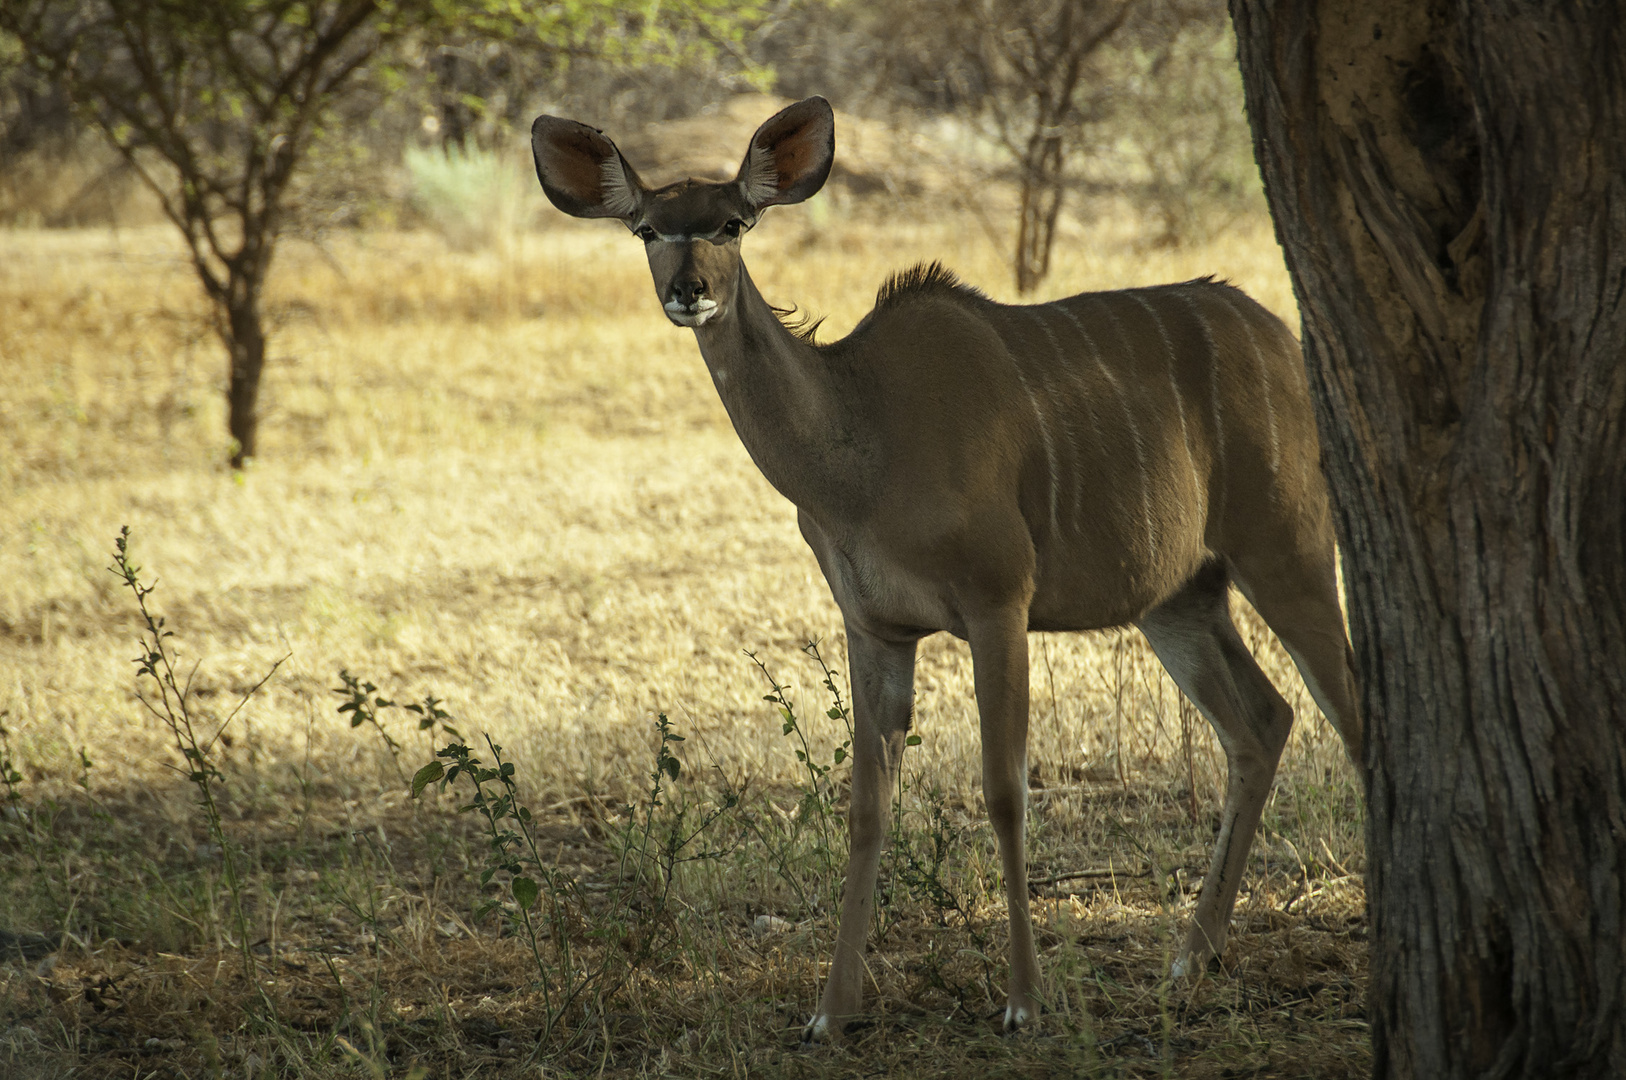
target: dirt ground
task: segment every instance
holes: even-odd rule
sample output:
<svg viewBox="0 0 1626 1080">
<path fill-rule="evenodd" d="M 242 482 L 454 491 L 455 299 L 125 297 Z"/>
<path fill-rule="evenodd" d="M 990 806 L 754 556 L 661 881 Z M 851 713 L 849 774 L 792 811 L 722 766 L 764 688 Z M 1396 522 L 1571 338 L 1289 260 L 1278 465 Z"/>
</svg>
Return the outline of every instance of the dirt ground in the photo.
<svg viewBox="0 0 1626 1080">
<path fill-rule="evenodd" d="M 845 850 L 843 725 L 809 640 L 846 687 L 839 618 L 786 503 L 757 475 L 718 404 L 690 336 L 661 317 L 638 246 L 619 227 L 554 218 L 492 249 L 458 253 L 430 233 L 358 233 L 284 245 L 269 301 L 275 333 L 264 392 L 262 456 L 244 476 L 226 470 L 221 351 L 178 247 L 166 230 L 0 232 L 0 717 L 9 779 L 0 851 L 0 1073 L 9 1076 L 1356 1076 L 1367 1071 L 1362 823 L 1358 790 L 1337 741 L 1271 635 L 1236 599 L 1242 633 L 1298 714 L 1221 964 L 1194 982 L 1164 977 L 1217 822 L 1224 757 L 1134 632 L 1033 636 L 1030 854 L 1049 1010 L 1032 1031 L 1000 1036 L 1006 932 L 993 840 L 981 808 L 969 654 L 945 635 L 922 643 L 916 730 L 872 938 L 870 1014 L 839 1047 L 800 1047 L 828 957 Z M 887 272 L 938 257 L 999 298 L 1012 299 L 997 234 L 962 215 L 893 214 L 836 196 L 771 213 L 746 244 L 753 275 L 771 301 L 826 316 L 825 340 L 856 323 Z M 1199 247 L 1150 251 L 1129 212 L 1066 227 L 1044 295 L 1219 274 L 1297 324 L 1269 222 L 1244 222 Z M 341 671 L 405 706 L 432 694 L 488 765 L 488 734 L 514 766 L 512 795 L 531 812 L 528 837 L 497 852 L 466 781 L 412 800 L 405 780 L 450 739 L 398 706 L 377 708 L 379 725 L 349 726 Z M 132 658 L 144 654 L 133 596 L 107 568 L 124 525 L 165 627 L 216 805 L 210 813 Z M 519 916 L 504 858 L 539 883 L 538 930 Z M 788 690 L 798 723 L 789 734 L 749 649 Z M 661 743 L 661 714 L 685 741 Z"/>
</svg>

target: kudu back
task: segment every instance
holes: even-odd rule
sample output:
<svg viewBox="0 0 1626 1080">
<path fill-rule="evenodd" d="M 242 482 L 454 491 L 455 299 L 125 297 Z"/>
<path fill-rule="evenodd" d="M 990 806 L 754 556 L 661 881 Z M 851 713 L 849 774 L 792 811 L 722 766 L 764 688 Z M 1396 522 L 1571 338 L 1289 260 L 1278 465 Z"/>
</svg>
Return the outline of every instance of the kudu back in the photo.
<svg viewBox="0 0 1626 1080">
<path fill-rule="evenodd" d="M 845 618 L 855 707 L 849 862 L 835 955 L 808 1037 L 834 1036 L 861 1008 L 866 940 L 891 785 L 911 720 L 916 642 L 941 630 L 968 640 L 973 658 L 987 809 L 999 842 L 1010 922 L 1009 1029 L 1036 1015 L 1042 1000 L 1029 910 L 1024 847 L 1029 632 L 1138 625 L 1175 681 L 1217 731 L 1230 771 L 1220 830 L 1175 974 L 1191 972 L 1221 951 L 1246 859 L 1293 715 L 1241 641 L 1229 617 L 1228 586 L 1234 581 L 1285 645 L 1317 702 L 1358 762 L 1362 736 L 1336 582 L 1334 539 L 1299 346 L 1281 322 L 1232 286 L 1207 280 L 1078 296 L 1028 307 L 995 303 L 934 264 L 898 275 L 882 287 L 873 311 L 843 340 L 819 345 L 786 327 L 758 292 L 740 257 L 740 242 L 767 206 L 803 201 L 823 186 L 834 157 L 834 114 L 821 97 L 785 108 L 756 131 L 734 181 L 689 180 L 650 190 L 603 133 L 570 120 L 539 116 L 531 136 L 539 181 L 554 206 L 575 216 L 618 218 L 644 243 L 660 304 L 673 324 L 690 327 L 738 435 L 768 480 L 797 506 L 799 522 Z"/>
</svg>

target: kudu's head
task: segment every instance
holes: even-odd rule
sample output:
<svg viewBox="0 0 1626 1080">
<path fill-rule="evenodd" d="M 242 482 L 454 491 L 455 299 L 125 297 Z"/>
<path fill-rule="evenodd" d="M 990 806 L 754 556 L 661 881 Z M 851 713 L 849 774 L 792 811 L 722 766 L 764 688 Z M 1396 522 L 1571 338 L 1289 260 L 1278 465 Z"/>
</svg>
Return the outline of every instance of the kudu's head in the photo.
<svg viewBox="0 0 1626 1080">
<path fill-rule="evenodd" d="M 818 192 L 828 175 L 834 155 L 834 119 L 831 107 L 823 97 L 813 97 L 789 106 L 763 124 L 754 135 L 736 178 L 723 182 L 689 179 L 652 190 L 646 187 L 612 142 L 597 129 L 572 121 L 543 114 L 532 125 L 532 145 L 538 177 L 549 200 L 561 211 L 581 218 L 617 217 L 644 243 L 658 297 L 670 321 L 681 326 L 697 327 L 729 316 L 740 274 L 740 239 L 768 205 L 799 203 Z"/>
</svg>

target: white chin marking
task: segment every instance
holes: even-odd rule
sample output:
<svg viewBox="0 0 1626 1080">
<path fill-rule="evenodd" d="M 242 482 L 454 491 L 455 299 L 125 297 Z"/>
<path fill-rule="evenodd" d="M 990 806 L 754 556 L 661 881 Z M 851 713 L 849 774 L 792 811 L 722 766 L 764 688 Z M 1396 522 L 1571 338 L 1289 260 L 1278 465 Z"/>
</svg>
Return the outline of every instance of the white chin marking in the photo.
<svg viewBox="0 0 1626 1080">
<path fill-rule="evenodd" d="M 692 309 L 678 301 L 672 301 L 664 305 L 665 312 L 673 322 L 685 327 L 700 327 L 717 313 L 718 305 L 714 300 L 700 299 L 694 304 Z"/>
</svg>

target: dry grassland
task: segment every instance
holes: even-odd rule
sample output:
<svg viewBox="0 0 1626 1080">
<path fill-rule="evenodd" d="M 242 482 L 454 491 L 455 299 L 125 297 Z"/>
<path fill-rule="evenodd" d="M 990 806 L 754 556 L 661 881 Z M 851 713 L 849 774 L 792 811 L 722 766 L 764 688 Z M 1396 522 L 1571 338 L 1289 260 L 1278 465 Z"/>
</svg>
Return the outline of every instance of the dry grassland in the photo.
<svg viewBox="0 0 1626 1080">
<path fill-rule="evenodd" d="M 815 638 L 844 673 L 839 617 L 785 502 L 757 475 L 716 399 L 691 337 L 661 317 L 638 246 L 616 227 L 553 219 L 495 251 L 458 255 L 430 234 L 358 234 L 284 246 L 269 303 L 276 332 L 264 389 L 262 457 L 245 477 L 226 471 L 220 350 L 169 231 L 0 233 L 0 719 L 21 778 L 0 830 L 0 930 L 67 934 L 57 955 L 0 965 L 0 1073 L 9 1076 L 798 1076 L 853 1075 L 1351 1076 L 1367 1069 L 1359 793 L 1336 740 L 1270 635 L 1246 612 L 1242 631 L 1299 714 L 1220 971 L 1191 986 L 1162 979 L 1215 829 L 1224 758 L 1135 633 L 1033 636 L 1032 877 L 1110 870 L 1040 886 L 1036 909 L 1052 1007 L 1034 1032 L 1000 1038 L 1005 925 L 992 840 L 981 811 L 970 657 L 943 634 L 921 646 L 916 747 L 905 758 L 904 836 L 927 870 L 888 865 L 872 963 L 874 1015 L 843 1048 L 798 1049 L 833 935 L 829 857 L 798 803 L 811 785 L 746 649 L 792 687 L 819 762 L 842 738 L 803 642 Z M 700 808 L 745 791 L 713 829 L 721 856 L 680 867 L 655 954 L 632 964 L 616 992 L 566 1011 L 543 1043 L 538 970 L 510 919 L 474 916 L 487 849 L 454 798 L 411 804 L 401 781 L 432 749 L 394 713 L 401 763 L 335 713 L 341 667 L 403 701 L 439 695 L 466 735 L 488 731 L 512 758 L 551 863 L 591 899 L 624 849 L 624 803 L 643 805 L 663 712 L 683 735 L 678 793 Z M 746 243 L 751 271 L 769 299 L 828 316 L 822 337 L 845 333 L 888 271 L 938 257 L 1002 299 L 1010 295 L 1002 254 L 975 222 L 916 213 L 889 220 L 829 198 L 772 214 Z M 171 741 L 135 700 L 135 607 L 108 569 L 113 538 L 124 524 L 185 665 L 200 722 L 209 732 L 281 656 L 287 658 L 215 744 L 226 834 L 248 868 L 243 905 L 258 974 L 245 977 L 220 862 Z M 1249 223 L 1196 250 L 1145 251 L 1129 215 L 1063 236 L 1047 294 L 1221 274 L 1288 318 L 1292 300 L 1268 223 Z M 801 835 L 793 866 L 768 841 Z"/>
</svg>

